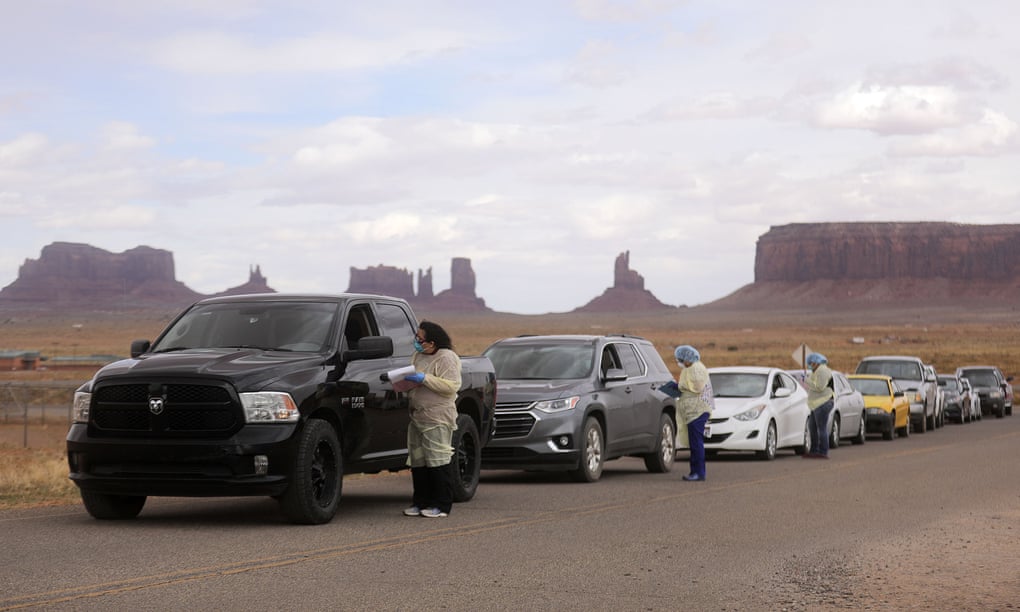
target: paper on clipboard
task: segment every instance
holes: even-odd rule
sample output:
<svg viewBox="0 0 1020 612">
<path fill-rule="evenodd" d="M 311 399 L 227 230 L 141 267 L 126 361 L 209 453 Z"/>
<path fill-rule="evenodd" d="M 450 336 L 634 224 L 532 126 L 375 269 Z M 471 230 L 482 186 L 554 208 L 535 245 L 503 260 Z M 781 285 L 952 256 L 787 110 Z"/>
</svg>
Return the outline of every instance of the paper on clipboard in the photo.
<svg viewBox="0 0 1020 612">
<path fill-rule="evenodd" d="M 398 392 L 404 392 L 419 385 L 410 381 L 404 380 L 404 377 L 415 373 L 416 371 L 413 365 L 409 365 L 404 367 L 392 370 L 387 372 L 387 376 L 394 390 Z"/>
</svg>

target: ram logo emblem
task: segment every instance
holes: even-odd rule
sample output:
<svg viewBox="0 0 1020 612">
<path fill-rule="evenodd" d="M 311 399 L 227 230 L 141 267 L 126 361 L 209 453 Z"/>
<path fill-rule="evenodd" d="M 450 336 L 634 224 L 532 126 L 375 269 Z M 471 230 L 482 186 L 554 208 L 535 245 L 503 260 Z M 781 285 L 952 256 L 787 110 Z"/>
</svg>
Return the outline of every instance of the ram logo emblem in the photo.
<svg viewBox="0 0 1020 612">
<path fill-rule="evenodd" d="M 152 414 L 157 415 L 161 414 L 164 409 L 164 399 L 160 397 L 154 397 L 149 399 L 149 409 Z"/>
</svg>

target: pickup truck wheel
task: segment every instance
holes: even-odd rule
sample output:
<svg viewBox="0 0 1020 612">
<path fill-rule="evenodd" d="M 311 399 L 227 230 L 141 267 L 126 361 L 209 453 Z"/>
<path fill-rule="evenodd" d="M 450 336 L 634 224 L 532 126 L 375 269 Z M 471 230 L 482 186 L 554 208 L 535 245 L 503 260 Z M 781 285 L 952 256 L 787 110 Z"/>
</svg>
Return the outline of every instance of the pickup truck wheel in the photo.
<svg viewBox="0 0 1020 612">
<path fill-rule="evenodd" d="M 460 414 L 457 418 L 457 428 L 453 434 L 452 445 L 454 449 L 454 455 L 451 464 L 453 472 L 451 480 L 453 492 L 453 501 L 458 502 L 466 502 L 473 498 L 479 482 L 481 459 L 481 446 L 478 431 L 472 418 L 468 415 Z"/>
<path fill-rule="evenodd" d="M 598 420 L 593 417 L 587 417 L 583 427 L 580 441 L 581 445 L 581 450 L 580 464 L 578 468 L 570 472 L 571 476 L 579 482 L 595 482 L 600 478 L 603 467 L 604 455 L 604 445 L 602 428 Z"/>
<path fill-rule="evenodd" d="M 859 418 L 859 425 L 857 433 L 854 438 L 852 438 L 851 442 L 858 445 L 866 443 L 866 414 L 862 412 Z"/>
<path fill-rule="evenodd" d="M 770 421 L 767 429 L 764 449 L 756 452 L 757 457 L 763 460 L 770 461 L 775 459 L 777 451 L 777 431 L 775 421 Z"/>
<path fill-rule="evenodd" d="M 80 494 L 84 505 L 88 513 L 94 518 L 104 520 L 119 520 L 136 518 L 146 502 L 146 496 L 112 495 L 81 489 Z"/>
<path fill-rule="evenodd" d="M 321 524 L 329 522 L 335 515 L 341 495 L 343 474 L 341 449 L 336 432 L 328 422 L 320 419 L 310 419 L 305 425 L 300 434 L 289 486 L 279 500 L 284 513 L 291 522 L 302 524 Z"/>
<path fill-rule="evenodd" d="M 672 418 L 667 414 L 662 414 L 660 418 L 659 433 L 655 451 L 644 455 L 644 462 L 649 472 L 656 473 L 666 473 L 670 471 L 676 455 L 675 440 L 676 435 L 675 428 Z"/>
</svg>

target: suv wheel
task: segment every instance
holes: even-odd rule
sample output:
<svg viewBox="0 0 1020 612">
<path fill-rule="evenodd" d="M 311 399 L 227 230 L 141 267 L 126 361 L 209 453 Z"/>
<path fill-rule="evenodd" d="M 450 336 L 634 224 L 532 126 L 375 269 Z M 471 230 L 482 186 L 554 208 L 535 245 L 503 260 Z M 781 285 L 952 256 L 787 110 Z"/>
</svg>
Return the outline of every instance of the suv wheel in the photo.
<svg viewBox="0 0 1020 612">
<path fill-rule="evenodd" d="M 604 462 L 604 442 L 602 428 L 598 420 L 593 417 L 588 417 L 583 425 L 581 439 L 581 454 L 579 467 L 571 472 L 571 477 L 580 482 L 595 482 L 600 478 Z"/>
<path fill-rule="evenodd" d="M 660 418 L 659 432 L 655 450 L 649 454 L 644 455 L 644 462 L 649 472 L 656 473 L 665 473 L 670 471 L 676 455 L 675 441 L 676 433 L 672 418 L 667 414 L 662 414 Z"/>
</svg>

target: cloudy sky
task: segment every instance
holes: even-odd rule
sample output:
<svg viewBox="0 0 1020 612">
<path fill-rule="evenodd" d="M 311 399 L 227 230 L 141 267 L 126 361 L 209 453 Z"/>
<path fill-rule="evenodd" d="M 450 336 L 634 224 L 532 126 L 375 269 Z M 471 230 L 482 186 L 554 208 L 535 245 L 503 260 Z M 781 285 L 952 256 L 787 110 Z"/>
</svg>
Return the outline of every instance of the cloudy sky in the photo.
<svg viewBox="0 0 1020 612">
<path fill-rule="evenodd" d="M 432 267 L 436 292 L 449 287 L 450 259 L 468 256 L 477 275 L 477 293 L 495 310 L 522 313 L 562 312 L 583 305 L 612 284 L 614 258 L 625 250 L 648 288 L 664 303 L 696 305 L 718 299 L 752 281 L 756 239 L 775 224 L 838 221 L 945 221 L 980 224 L 1019 223 L 1020 3 L 1010 0 L 859 0 L 852 2 L 725 0 L 309 1 L 205 0 L 0 0 L 0 288 L 15 281 L 20 265 L 54 241 L 82 242 L 116 253 L 141 245 L 173 251 L 178 281 L 207 294 L 246 282 L 250 266 L 257 264 L 278 291 L 344 291 L 351 268 L 384 264 L 412 270 Z"/>
</svg>

